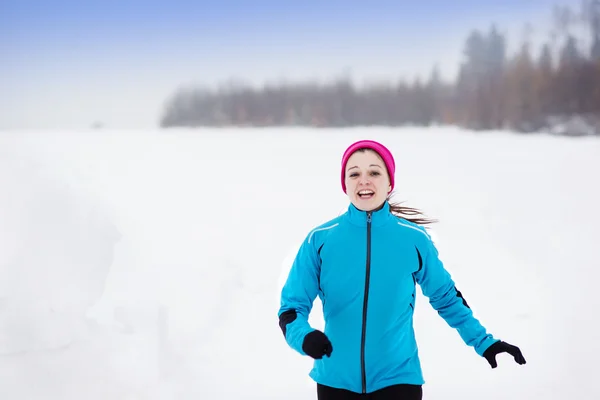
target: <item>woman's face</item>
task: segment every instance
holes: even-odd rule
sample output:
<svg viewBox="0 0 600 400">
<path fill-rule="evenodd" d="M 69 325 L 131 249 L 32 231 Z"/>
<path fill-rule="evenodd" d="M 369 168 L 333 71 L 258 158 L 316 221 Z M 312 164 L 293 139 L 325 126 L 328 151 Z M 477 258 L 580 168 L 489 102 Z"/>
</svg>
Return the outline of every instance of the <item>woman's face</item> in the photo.
<svg viewBox="0 0 600 400">
<path fill-rule="evenodd" d="M 365 211 L 370 211 L 377 208 L 386 200 L 387 196 L 391 190 L 390 180 L 384 163 L 377 153 L 369 150 L 365 151 L 357 151 L 349 158 L 346 165 L 345 176 L 346 191 L 349 198 L 353 205 L 359 209 Z"/>
</svg>

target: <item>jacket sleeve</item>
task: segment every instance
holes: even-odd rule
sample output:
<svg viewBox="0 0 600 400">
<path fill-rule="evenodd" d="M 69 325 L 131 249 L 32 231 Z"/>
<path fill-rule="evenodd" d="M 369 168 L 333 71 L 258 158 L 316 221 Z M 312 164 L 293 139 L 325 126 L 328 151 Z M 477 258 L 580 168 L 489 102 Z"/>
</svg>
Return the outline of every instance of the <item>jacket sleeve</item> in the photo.
<svg viewBox="0 0 600 400">
<path fill-rule="evenodd" d="M 280 327 L 289 346 L 301 354 L 306 355 L 302 348 L 304 337 L 310 332 L 314 330 L 309 324 L 308 319 L 315 299 L 319 291 L 319 283 L 320 265 L 318 253 L 314 242 L 310 241 L 310 234 L 303 242 L 295 258 L 281 292 L 280 308 L 278 314 Z"/>
<path fill-rule="evenodd" d="M 447 323 L 451 327 L 456 329 L 464 342 L 468 345 L 473 347 L 481 357 L 486 349 L 498 340 L 488 333 L 478 320 L 474 316 L 472 311 L 460 292 L 456 289 L 455 283 L 439 258 L 437 249 L 427 234 L 428 238 L 423 248 L 418 249 L 419 253 L 422 258 L 422 266 L 415 274 L 415 278 L 421 287 L 424 295 L 429 298 L 430 304 Z"/>
</svg>

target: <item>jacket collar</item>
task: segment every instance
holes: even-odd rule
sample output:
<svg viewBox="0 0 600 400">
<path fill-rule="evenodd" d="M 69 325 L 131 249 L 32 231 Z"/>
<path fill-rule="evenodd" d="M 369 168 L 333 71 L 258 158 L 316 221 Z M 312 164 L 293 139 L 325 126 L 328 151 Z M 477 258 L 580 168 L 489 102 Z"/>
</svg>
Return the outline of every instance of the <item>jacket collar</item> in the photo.
<svg viewBox="0 0 600 400">
<path fill-rule="evenodd" d="M 363 227 L 367 227 L 367 218 L 369 213 L 371 217 L 372 226 L 380 226 L 388 222 L 393 216 L 390 211 L 390 206 L 387 200 L 379 208 L 369 212 L 364 211 L 357 209 L 351 202 L 348 208 L 347 213 L 347 217 L 352 224 Z"/>
</svg>

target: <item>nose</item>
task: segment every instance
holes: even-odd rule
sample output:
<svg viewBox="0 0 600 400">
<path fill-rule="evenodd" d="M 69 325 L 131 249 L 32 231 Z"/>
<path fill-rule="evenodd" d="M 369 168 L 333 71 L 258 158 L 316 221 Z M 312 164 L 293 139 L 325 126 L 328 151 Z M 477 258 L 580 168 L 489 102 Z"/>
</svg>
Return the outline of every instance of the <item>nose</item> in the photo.
<svg viewBox="0 0 600 400">
<path fill-rule="evenodd" d="M 360 185 L 362 186 L 366 186 L 370 184 L 370 182 L 368 178 L 364 176 L 362 178 L 361 176 Z"/>
</svg>

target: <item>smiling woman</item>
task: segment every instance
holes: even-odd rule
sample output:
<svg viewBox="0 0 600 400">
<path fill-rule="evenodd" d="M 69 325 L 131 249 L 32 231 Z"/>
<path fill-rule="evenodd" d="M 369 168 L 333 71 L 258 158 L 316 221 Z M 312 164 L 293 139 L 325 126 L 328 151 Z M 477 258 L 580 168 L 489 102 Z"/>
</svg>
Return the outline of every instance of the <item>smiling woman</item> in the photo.
<svg viewBox="0 0 600 400">
<path fill-rule="evenodd" d="M 426 230 L 419 223 L 402 216 L 420 214 L 418 210 L 389 205 L 389 197 L 394 187 L 395 161 L 389 150 L 380 143 L 364 140 L 352 144 L 342 156 L 341 184 L 350 201 L 347 212 L 314 228 L 301 244 L 281 292 L 279 325 L 289 346 L 301 354 L 315 359 L 310 375 L 317 384 L 317 397 L 321 400 L 368 398 L 372 400 L 400 399 L 422 400 L 424 382 L 413 324 L 417 283 L 432 306 L 449 325 L 457 330 L 465 344 L 472 347 L 478 355 L 486 359 L 492 368 L 497 367 L 495 355 L 505 352 L 511 354 L 518 364 L 525 364 L 525 359 L 518 348 L 493 337 L 474 316 L 472 311 L 438 256 L 438 251 Z M 323 306 L 324 331 L 315 329 L 308 323 L 313 303 L 318 295 Z"/>
<path fill-rule="evenodd" d="M 382 204 L 391 190 L 391 186 L 389 177 L 385 169 L 385 165 L 382 159 L 378 156 L 376 152 L 369 150 L 361 150 L 354 153 L 348 160 L 346 169 L 347 181 L 347 194 L 354 205 L 358 208 L 364 211 L 369 211 L 373 210 Z"/>
<path fill-rule="evenodd" d="M 342 159 L 345 171 L 342 167 L 342 187 L 349 197 L 353 205 L 362 211 L 370 211 L 376 209 L 386 201 L 390 204 L 390 212 L 409 221 L 422 225 L 433 223 L 435 220 L 422 217 L 411 218 L 415 215 L 424 215 L 421 211 L 415 208 L 403 206 L 398 203 L 391 203 L 395 180 L 395 162 L 388 150 L 376 141 L 358 141 L 347 149 Z"/>
</svg>

